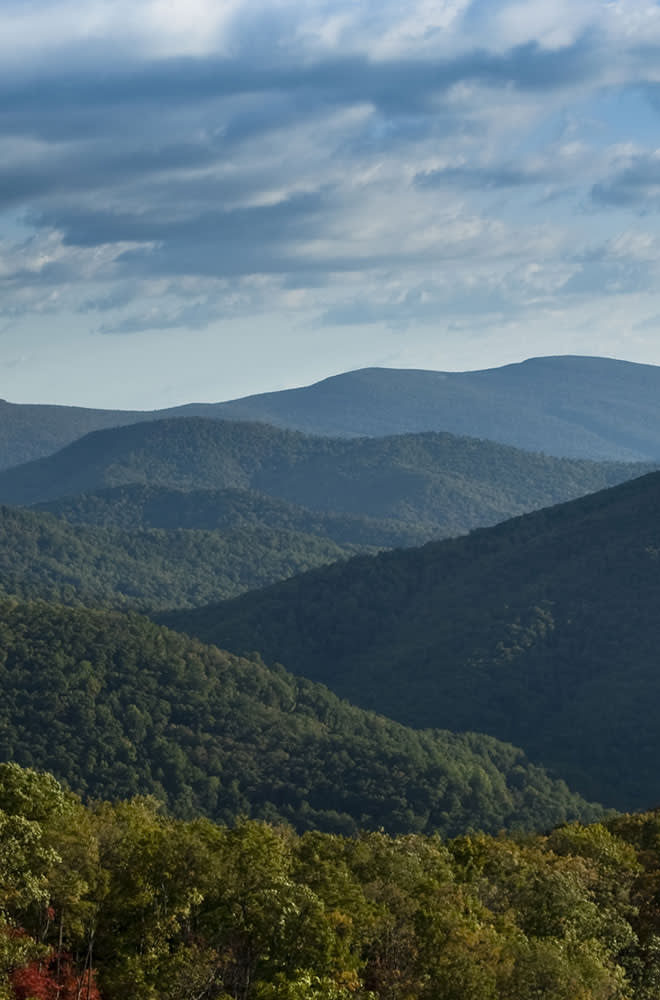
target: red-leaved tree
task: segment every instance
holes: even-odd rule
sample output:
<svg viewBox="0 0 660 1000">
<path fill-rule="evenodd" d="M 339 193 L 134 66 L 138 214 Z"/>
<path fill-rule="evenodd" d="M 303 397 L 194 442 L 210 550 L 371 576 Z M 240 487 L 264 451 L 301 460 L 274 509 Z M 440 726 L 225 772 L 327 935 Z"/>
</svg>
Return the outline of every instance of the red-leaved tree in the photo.
<svg viewBox="0 0 660 1000">
<path fill-rule="evenodd" d="M 81 975 L 77 974 L 68 956 L 60 957 L 59 976 L 56 975 L 57 969 L 56 955 L 46 963 L 34 962 L 27 966 L 16 970 L 11 974 L 10 978 L 15 1000 L 101 1000 L 101 996 L 95 983 L 94 971 L 87 970 Z"/>
</svg>

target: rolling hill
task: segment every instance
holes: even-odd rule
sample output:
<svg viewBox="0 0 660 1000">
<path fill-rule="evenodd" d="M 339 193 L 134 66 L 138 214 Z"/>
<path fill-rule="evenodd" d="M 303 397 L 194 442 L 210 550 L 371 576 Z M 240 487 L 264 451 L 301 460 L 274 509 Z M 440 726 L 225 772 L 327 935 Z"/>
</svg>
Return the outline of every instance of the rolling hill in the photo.
<svg viewBox="0 0 660 1000">
<path fill-rule="evenodd" d="M 53 453 L 75 440 L 94 430 L 131 423 L 150 418 L 151 414 L 137 411 L 104 410 L 80 407 L 39 404 L 18 404 L 2 399 L 0 403 L 0 469 L 31 461 Z"/>
<path fill-rule="evenodd" d="M 157 411 L 118 411 L 0 402 L 0 469 L 49 455 L 92 430 L 145 421 L 194 416 L 225 420 L 257 421 L 318 435 L 341 436 L 387 436 L 424 431 L 440 431 L 493 440 L 525 449 L 560 456 L 633 461 L 654 461 L 660 458 L 660 368 L 606 358 L 563 356 L 530 359 L 521 363 L 483 371 L 443 372 L 372 368 L 337 375 L 307 387 L 261 394 L 219 403 L 195 403 Z"/>
<path fill-rule="evenodd" d="M 222 605 L 168 616 L 167 623 L 237 652 L 259 650 L 266 660 L 327 684 L 344 697 L 410 725 L 481 731 L 522 746 L 531 757 L 550 767 L 586 796 L 619 808 L 640 808 L 660 802 L 660 735 L 655 717 L 660 705 L 660 474 L 654 473 L 616 487 L 452 540 L 354 560 L 313 572 Z"/>
<path fill-rule="evenodd" d="M 3 601 L 0 605 L 0 759 L 51 771 L 76 791 L 87 796 L 114 798 L 149 792 L 168 804 L 175 813 L 188 818 L 202 813 L 228 823 L 240 815 L 288 821 L 299 827 L 354 833 L 361 827 L 457 833 L 473 827 L 496 831 L 502 827 L 543 828 L 572 817 L 594 818 L 602 812 L 529 763 L 520 751 L 488 737 L 432 731 L 416 732 L 340 701 L 322 686 L 266 667 L 256 659 L 242 660 L 161 628 L 136 615 Z"/>
<path fill-rule="evenodd" d="M 648 465 L 556 459 L 485 441 L 435 433 L 379 438 L 337 439 L 312 437 L 259 424 L 191 418 L 146 423 L 91 433 L 56 454 L 0 473 L 0 503 L 33 504 L 135 484 L 181 491 L 240 489 L 253 491 L 316 511 L 397 521 L 383 526 L 386 534 L 398 527 L 406 541 L 460 534 L 477 525 L 496 523 L 517 513 L 569 499 L 640 474 Z M 362 536 L 372 544 L 382 544 L 382 534 Z"/>
<path fill-rule="evenodd" d="M 237 531 L 268 530 L 309 535 L 331 540 L 338 545 L 386 548 L 412 546 L 432 536 L 432 531 L 419 524 L 398 520 L 316 511 L 248 489 L 230 488 L 219 490 L 184 490 L 133 483 L 35 504 L 33 509 L 47 511 L 73 524 L 91 524 L 101 526 L 114 526 L 127 530 L 143 529 L 219 531 L 226 534 Z"/>
<path fill-rule="evenodd" d="M 0 506 L 0 594 L 71 604 L 154 610 L 180 605 L 191 607 L 207 601 L 236 595 L 250 589 L 353 554 L 357 548 L 288 528 L 270 528 L 262 523 L 237 525 L 227 532 L 202 530 L 126 528 L 110 526 L 72 525 L 47 513 Z"/>
</svg>

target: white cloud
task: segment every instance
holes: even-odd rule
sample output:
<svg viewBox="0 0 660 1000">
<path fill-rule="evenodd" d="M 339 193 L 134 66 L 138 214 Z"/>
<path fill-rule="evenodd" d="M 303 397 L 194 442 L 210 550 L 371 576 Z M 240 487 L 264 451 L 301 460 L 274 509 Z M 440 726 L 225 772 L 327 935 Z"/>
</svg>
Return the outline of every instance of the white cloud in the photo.
<svg viewBox="0 0 660 1000">
<path fill-rule="evenodd" d="M 9 3 L 0 12 L 0 73 L 7 85 L 0 103 L 0 214 L 0 280 L 4 317 L 59 316 L 62 342 L 70 319 L 78 329 L 141 333 L 141 337 L 92 338 L 120 344 L 194 332 L 199 337 L 252 321 L 260 328 L 325 322 L 321 333 L 402 330 L 428 351 L 433 327 L 455 346 L 473 328 L 521 344 L 520 323 L 548 337 L 554 322 L 587 336 L 586 317 L 597 315 L 629 315 L 628 334 L 643 349 L 633 323 L 659 314 L 653 300 L 660 246 L 655 212 L 660 205 L 660 165 L 655 145 L 653 80 L 660 79 L 660 8 L 643 0 L 507 3 L 496 0 L 414 0 L 410 3 L 343 0 L 167 0 Z M 375 343 L 365 332 L 352 357 L 368 357 Z M 644 106 L 647 125 L 641 132 L 634 111 Z"/>
</svg>

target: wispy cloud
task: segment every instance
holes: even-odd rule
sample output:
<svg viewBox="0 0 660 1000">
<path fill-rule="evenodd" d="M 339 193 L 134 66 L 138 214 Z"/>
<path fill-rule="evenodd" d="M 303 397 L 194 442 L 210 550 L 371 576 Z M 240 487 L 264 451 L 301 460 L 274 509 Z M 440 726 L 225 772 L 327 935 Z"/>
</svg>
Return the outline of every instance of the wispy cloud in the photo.
<svg viewBox="0 0 660 1000">
<path fill-rule="evenodd" d="M 510 3 L 488 0 L 385 2 L 246 0 L 91 0 L 83 6 L 62 0 L 6 1 L 0 14 L 0 217 L 0 282 L 3 316 L 41 316 L 48 310 L 88 322 L 90 332 L 117 333 L 216 327 L 234 316 L 301 315 L 324 331 L 330 326 L 444 324 L 533 315 L 534 308 L 555 309 L 565 322 L 602 296 L 626 296 L 640 316 L 655 315 L 655 211 L 660 202 L 660 158 L 649 130 L 637 129 L 631 107 L 660 115 L 660 7 L 645 0 Z M 625 110 L 618 110 L 616 95 L 625 95 Z M 637 242 L 621 239 L 635 229 Z"/>
</svg>

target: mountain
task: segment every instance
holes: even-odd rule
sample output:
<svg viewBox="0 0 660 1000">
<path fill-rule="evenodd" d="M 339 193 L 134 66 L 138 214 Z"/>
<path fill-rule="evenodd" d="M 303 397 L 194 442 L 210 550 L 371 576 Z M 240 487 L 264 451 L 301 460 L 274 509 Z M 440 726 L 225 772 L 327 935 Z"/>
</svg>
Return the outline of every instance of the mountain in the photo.
<svg viewBox="0 0 660 1000">
<path fill-rule="evenodd" d="M 65 603 L 152 610 L 184 605 L 189 607 L 235 595 L 250 589 L 353 554 L 357 548 L 349 545 L 340 546 L 328 539 L 285 528 L 270 528 L 263 524 L 237 524 L 229 531 L 171 530 L 72 525 L 49 514 L 0 506 L 0 594 Z"/>
<path fill-rule="evenodd" d="M 220 531 L 224 534 L 249 530 L 286 532 L 316 536 L 333 542 L 340 546 L 383 547 L 412 546 L 429 537 L 429 529 L 409 521 L 316 511 L 248 489 L 230 488 L 219 490 L 185 490 L 134 483 L 34 504 L 32 509 L 48 511 L 73 524 L 88 524 L 119 527 L 125 530 L 146 529 Z"/>
<path fill-rule="evenodd" d="M 166 623 L 236 652 L 259 650 L 266 660 L 326 683 L 340 695 L 411 725 L 482 731 L 522 746 L 531 758 L 551 767 L 584 795 L 618 808 L 640 808 L 660 801 L 660 733 L 655 715 L 660 707 L 660 517 L 660 473 L 654 473 L 616 487 L 452 540 L 353 560 L 313 572 L 217 606 L 167 616 Z"/>
<path fill-rule="evenodd" d="M 303 388 L 266 393 L 220 403 L 197 403 L 156 411 L 116 411 L 0 402 L 0 469 L 48 455 L 92 430 L 144 421 L 190 416 L 260 422 L 325 436 L 386 436 L 425 431 L 440 431 L 487 439 L 557 456 L 586 457 L 598 460 L 654 461 L 660 458 L 660 368 L 605 358 L 562 356 L 533 359 L 493 369 L 457 373 L 373 368 L 344 373 Z"/>
<path fill-rule="evenodd" d="M 176 490 L 251 490 L 313 510 L 399 522 L 381 526 L 387 535 L 397 528 L 406 542 L 462 533 L 477 525 L 491 524 L 524 511 L 572 498 L 640 474 L 650 466 L 551 458 L 484 441 L 437 433 L 354 439 L 316 438 L 259 424 L 190 418 L 145 423 L 91 433 L 54 455 L 0 473 L 0 501 L 13 504 L 34 504 L 133 484 Z M 383 544 L 381 527 L 371 537 L 363 524 L 365 543 Z"/>
<path fill-rule="evenodd" d="M 2 399 L 0 403 L 0 469 L 33 460 L 55 452 L 76 439 L 94 430 L 131 423 L 150 418 L 150 414 L 137 411 L 117 411 L 42 404 L 15 404 Z"/>
<path fill-rule="evenodd" d="M 370 368 L 334 376 L 309 387 L 258 395 L 215 405 L 212 416 L 264 422 L 316 434 L 379 436 L 433 430 L 487 439 L 558 456 L 624 460 L 654 460 L 660 457 L 660 367 L 603 358 L 560 356 L 533 359 L 493 369 L 460 373 Z M 195 409 L 199 415 L 211 415 L 210 410 Z"/>
<path fill-rule="evenodd" d="M 266 667 L 256 659 L 242 660 L 156 626 L 140 616 L 4 601 L 0 618 L 0 759 L 51 771 L 78 793 L 109 799 L 151 792 L 181 816 L 204 814 L 225 821 L 248 815 L 291 822 L 301 829 L 314 828 L 353 833 L 360 827 L 459 833 L 473 826 L 488 829 L 546 827 L 570 817 L 595 817 L 601 813 L 529 762 L 519 750 L 487 737 L 432 731 L 416 732 L 340 701 L 324 687 Z"/>
</svg>

